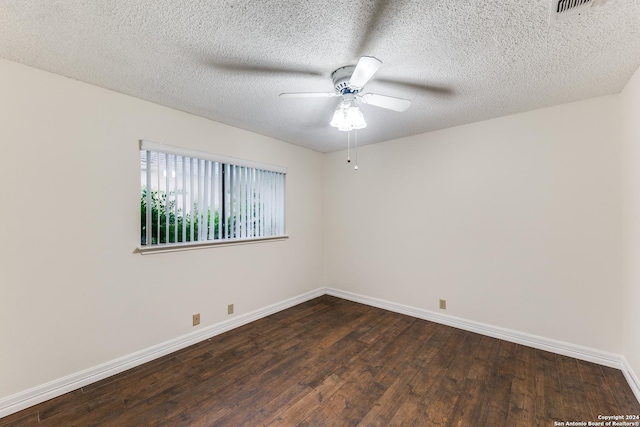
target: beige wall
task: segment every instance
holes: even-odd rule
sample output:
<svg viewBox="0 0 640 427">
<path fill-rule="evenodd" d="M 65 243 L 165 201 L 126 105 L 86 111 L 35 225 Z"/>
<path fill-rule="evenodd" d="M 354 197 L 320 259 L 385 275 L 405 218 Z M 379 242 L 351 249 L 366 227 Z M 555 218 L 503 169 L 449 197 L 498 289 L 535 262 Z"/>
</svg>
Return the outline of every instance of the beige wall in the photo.
<svg viewBox="0 0 640 427">
<path fill-rule="evenodd" d="M 345 163 L 345 152 L 331 153 L 325 163 L 325 213 L 325 285 L 398 303 L 439 312 L 438 299 L 446 299 L 448 306 L 444 314 L 620 354 L 622 350 L 621 220 L 619 96 L 609 96 L 496 119 L 364 147 L 359 152 L 359 172 Z"/>
<path fill-rule="evenodd" d="M 322 154 L 11 62 L 0 60 L 0 143 L 3 161 L 0 170 L 0 225 L 0 399 L 7 396 L 192 332 L 191 314 L 200 312 L 203 327 L 228 319 L 226 305 L 234 302 L 237 316 L 321 287 L 321 208 Z M 139 138 L 288 167 L 287 196 L 287 228 L 290 239 L 286 241 L 144 256 L 132 253 L 139 243 Z"/>
<path fill-rule="evenodd" d="M 622 93 L 622 117 L 623 167 L 624 175 L 623 186 L 625 198 L 624 203 L 625 235 L 624 248 L 625 252 L 624 289 L 623 299 L 620 306 L 624 307 L 623 335 L 624 345 L 624 355 L 636 375 L 640 375 L 640 69 L 638 69 Z"/>
</svg>

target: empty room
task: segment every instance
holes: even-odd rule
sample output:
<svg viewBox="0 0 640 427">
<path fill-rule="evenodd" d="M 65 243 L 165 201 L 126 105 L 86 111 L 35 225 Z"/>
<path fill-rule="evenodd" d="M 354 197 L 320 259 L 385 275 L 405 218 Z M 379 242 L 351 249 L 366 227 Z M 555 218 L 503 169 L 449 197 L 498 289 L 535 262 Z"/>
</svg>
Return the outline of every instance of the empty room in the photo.
<svg viewBox="0 0 640 427">
<path fill-rule="evenodd" d="M 188 1 L 0 0 L 0 225 L 0 426 L 175 426 L 640 426 L 640 0 L 428 1 L 424 0 L 282 1 L 214 0 Z"/>
</svg>

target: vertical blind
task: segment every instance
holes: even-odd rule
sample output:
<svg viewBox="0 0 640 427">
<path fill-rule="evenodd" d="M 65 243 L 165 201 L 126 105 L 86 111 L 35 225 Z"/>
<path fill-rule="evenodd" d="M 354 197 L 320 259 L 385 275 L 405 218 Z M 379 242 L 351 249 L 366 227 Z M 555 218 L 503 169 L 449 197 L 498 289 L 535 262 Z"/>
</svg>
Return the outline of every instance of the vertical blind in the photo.
<svg viewBox="0 0 640 427">
<path fill-rule="evenodd" d="M 140 145 L 141 177 L 141 245 L 148 245 L 213 241 L 280 236 L 285 234 L 285 168 L 252 162 L 143 141 Z"/>
</svg>

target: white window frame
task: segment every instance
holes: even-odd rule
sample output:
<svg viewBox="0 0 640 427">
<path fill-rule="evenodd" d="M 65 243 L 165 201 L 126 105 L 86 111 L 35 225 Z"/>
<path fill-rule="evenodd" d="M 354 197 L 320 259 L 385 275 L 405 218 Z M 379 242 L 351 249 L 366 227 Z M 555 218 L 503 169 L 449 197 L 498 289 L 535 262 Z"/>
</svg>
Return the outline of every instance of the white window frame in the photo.
<svg viewBox="0 0 640 427">
<path fill-rule="evenodd" d="M 179 147 L 157 143 L 145 140 L 139 140 L 140 152 L 145 151 L 148 160 L 153 152 L 164 154 L 168 166 L 170 156 L 182 156 L 182 161 L 190 159 L 190 177 L 186 176 L 185 168 L 182 169 L 183 183 L 186 187 L 187 177 L 190 184 L 195 179 L 199 180 L 198 192 L 204 199 L 198 198 L 199 203 L 204 202 L 205 209 L 212 210 L 206 200 L 213 204 L 214 194 L 213 174 L 214 164 L 219 172 L 216 176 L 222 192 L 218 193 L 216 199 L 221 205 L 217 238 L 202 237 L 203 227 L 199 227 L 198 240 L 168 243 L 143 244 L 142 238 L 136 252 L 143 254 L 159 253 L 243 244 L 245 244 L 287 240 L 286 227 L 286 180 L 287 168 L 283 167 Z M 272 223 L 275 228 L 268 231 L 262 228 L 263 221 L 259 221 L 258 236 L 253 235 L 252 227 L 242 227 L 250 224 L 249 219 L 242 225 L 238 219 L 242 214 L 228 201 L 244 200 L 245 204 L 250 204 L 252 212 L 255 207 L 255 201 L 249 201 L 249 191 L 252 195 L 259 194 L 249 183 L 258 182 L 259 178 L 266 179 L 267 175 L 276 180 L 278 189 L 276 199 L 272 200 L 277 218 Z M 146 172 L 146 189 L 150 188 L 149 183 L 154 182 L 165 181 L 167 190 L 173 181 L 177 187 L 178 177 L 168 175 L 165 166 L 164 177 L 160 178 L 159 169 L 153 177 L 149 166 Z M 156 223 L 151 217 L 151 210 L 147 210 L 145 223 L 159 227 L 160 217 Z M 205 165 L 204 174 L 194 173 L 200 164 Z M 239 238 L 228 236 L 229 227 L 234 227 L 233 235 L 240 234 Z M 148 226 L 145 241 L 149 241 L 152 233 Z M 151 192 L 147 191 L 146 206 L 150 205 Z M 191 239 L 196 239 L 192 226 L 189 235 Z M 204 214 L 198 218 L 200 224 L 204 224 Z M 241 185 L 240 174 L 243 174 L 245 185 Z M 178 236 L 177 226 L 174 225 L 176 235 Z M 237 182 L 232 187 L 229 182 Z M 191 194 L 195 193 L 191 185 Z M 169 237 L 169 225 L 166 232 Z M 165 232 L 158 228 L 158 233 Z"/>
</svg>

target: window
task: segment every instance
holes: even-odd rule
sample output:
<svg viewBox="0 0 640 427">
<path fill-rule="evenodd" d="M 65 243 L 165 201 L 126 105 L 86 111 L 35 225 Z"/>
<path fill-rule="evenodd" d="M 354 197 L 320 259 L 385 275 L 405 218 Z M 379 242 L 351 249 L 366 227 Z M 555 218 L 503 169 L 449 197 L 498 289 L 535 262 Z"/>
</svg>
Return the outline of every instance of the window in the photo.
<svg viewBox="0 0 640 427">
<path fill-rule="evenodd" d="M 140 141 L 141 178 L 141 253 L 146 249 L 171 246 L 201 246 L 205 244 L 238 241 L 248 241 L 285 237 L 285 168 L 257 163 L 144 141 Z"/>
</svg>

